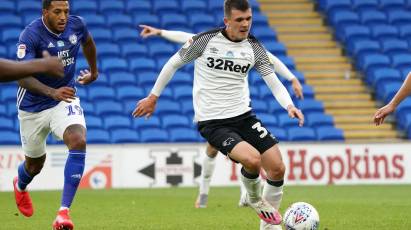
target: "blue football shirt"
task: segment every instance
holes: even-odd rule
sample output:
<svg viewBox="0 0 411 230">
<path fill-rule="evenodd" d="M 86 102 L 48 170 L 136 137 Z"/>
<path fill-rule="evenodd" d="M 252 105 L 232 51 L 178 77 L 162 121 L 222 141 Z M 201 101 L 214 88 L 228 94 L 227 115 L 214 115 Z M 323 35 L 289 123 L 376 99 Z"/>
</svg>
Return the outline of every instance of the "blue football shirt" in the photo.
<svg viewBox="0 0 411 230">
<path fill-rule="evenodd" d="M 75 65 L 80 45 L 87 41 L 89 34 L 86 24 L 81 17 L 71 15 L 68 19 L 65 30 L 60 34 L 56 34 L 48 29 L 41 18 L 36 19 L 25 28 L 20 35 L 19 41 L 17 45 L 17 60 L 28 60 L 42 57 L 42 53 L 45 49 L 53 56 L 59 56 L 63 62 L 65 74 L 63 79 L 59 79 L 43 75 L 39 75 L 33 76 L 45 85 L 56 89 L 65 86 L 74 87 L 75 81 Z M 32 93 L 23 88 L 19 87 L 17 98 L 17 105 L 20 110 L 31 112 L 39 112 L 56 106 L 59 102 L 45 96 Z"/>
</svg>

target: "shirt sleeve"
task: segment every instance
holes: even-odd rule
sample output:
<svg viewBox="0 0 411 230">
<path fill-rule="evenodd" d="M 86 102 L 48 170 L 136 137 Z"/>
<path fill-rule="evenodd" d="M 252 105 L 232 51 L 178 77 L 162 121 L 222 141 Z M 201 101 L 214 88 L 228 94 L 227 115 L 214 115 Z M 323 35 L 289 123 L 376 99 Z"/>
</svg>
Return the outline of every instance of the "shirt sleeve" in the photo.
<svg viewBox="0 0 411 230">
<path fill-rule="evenodd" d="M 194 34 L 181 31 L 163 30 L 161 30 L 161 37 L 162 37 L 172 42 L 183 44 L 196 35 Z"/>
<path fill-rule="evenodd" d="M 219 31 L 220 30 L 214 30 L 214 31 L 203 33 L 196 35 L 188 40 L 182 47 L 179 51 L 178 53 L 183 63 L 188 63 L 192 61 L 201 56 L 209 42 Z"/>
<path fill-rule="evenodd" d="M 84 44 L 87 40 L 89 36 L 89 33 L 86 22 L 85 21 L 82 17 L 78 17 L 80 22 L 80 29 L 82 36 L 81 43 Z"/>
<path fill-rule="evenodd" d="M 290 81 L 296 78 L 296 77 L 287 67 L 281 60 L 269 52 L 267 50 L 266 52 L 270 60 L 270 62 L 274 67 L 274 72 L 278 74 Z"/>
<path fill-rule="evenodd" d="M 18 62 L 19 61 L 28 60 L 36 58 L 36 43 L 34 37 L 28 28 L 24 29 L 20 35 L 19 40 L 17 44 L 17 50 L 16 54 Z"/>
</svg>

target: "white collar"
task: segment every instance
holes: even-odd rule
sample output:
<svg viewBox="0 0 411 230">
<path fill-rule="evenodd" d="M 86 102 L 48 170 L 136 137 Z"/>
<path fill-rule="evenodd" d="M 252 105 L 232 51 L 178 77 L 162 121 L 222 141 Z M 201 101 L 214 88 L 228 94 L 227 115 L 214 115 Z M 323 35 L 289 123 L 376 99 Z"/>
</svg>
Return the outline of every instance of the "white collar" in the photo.
<svg viewBox="0 0 411 230">
<path fill-rule="evenodd" d="M 59 36 L 63 33 L 57 34 L 53 32 L 48 28 L 44 22 L 44 20 L 43 15 L 41 19 L 42 19 L 42 22 L 45 27 L 48 31 L 54 35 L 56 35 L 57 37 L 61 37 Z"/>
</svg>

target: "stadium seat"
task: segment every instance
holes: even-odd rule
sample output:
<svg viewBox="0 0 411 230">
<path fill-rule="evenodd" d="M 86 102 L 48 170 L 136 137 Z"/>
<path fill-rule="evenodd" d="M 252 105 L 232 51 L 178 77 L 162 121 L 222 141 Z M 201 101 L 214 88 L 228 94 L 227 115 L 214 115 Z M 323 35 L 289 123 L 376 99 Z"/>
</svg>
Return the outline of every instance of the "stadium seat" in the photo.
<svg viewBox="0 0 411 230">
<path fill-rule="evenodd" d="M 103 128 L 103 122 L 101 118 L 97 116 L 86 114 L 88 113 L 84 113 L 87 115 L 85 115 L 86 125 L 88 129 L 99 129 Z"/>
<path fill-rule="evenodd" d="M 402 77 L 400 71 L 392 68 L 387 68 L 381 67 L 383 68 L 377 68 L 371 73 L 367 74 L 366 79 L 367 83 L 375 87 L 379 85 L 383 85 L 393 81 L 397 81 L 402 80 Z"/>
<path fill-rule="evenodd" d="M 1 45 L 0 46 L 0 56 L 2 57 L 6 57 L 8 55 L 7 48 L 5 46 Z"/>
<path fill-rule="evenodd" d="M 405 4 L 405 0 L 379 0 L 380 4 L 380 8 L 385 10 L 386 11 L 392 11 L 399 10 L 403 9 L 406 5 Z"/>
<path fill-rule="evenodd" d="M 140 46 L 142 45 L 138 44 L 135 44 L 135 43 L 138 39 L 138 32 L 133 28 L 128 28 L 121 27 L 113 29 L 114 40 L 118 43 L 123 45 L 127 45 L 131 47 L 133 47 L 133 45 Z M 146 51 L 142 54 L 145 54 L 147 51 L 147 49 L 144 50 Z"/>
<path fill-rule="evenodd" d="M 73 14 L 85 16 L 92 14 L 96 14 L 98 9 L 96 1 L 83 1 L 81 2 L 77 1 L 73 1 L 72 3 L 71 10 Z M 86 21 L 88 22 L 87 19 Z"/>
<path fill-rule="evenodd" d="M 103 118 L 103 120 L 104 128 L 107 130 L 123 128 L 130 128 L 131 126 L 130 116 L 118 115 L 108 115 Z"/>
<path fill-rule="evenodd" d="M 5 130 L 14 131 L 14 120 L 11 118 L 6 117 L 2 116 L 0 116 L 0 130 L 4 131 Z"/>
<path fill-rule="evenodd" d="M 188 116 L 193 116 L 194 114 L 194 112 L 193 103 L 191 99 L 189 100 L 185 100 L 179 103 L 181 103 L 181 108 L 182 114 L 184 114 Z"/>
<path fill-rule="evenodd" d="M 198 132 L 191 128 L 174 128 L 169 131 L 170 137 L 170 141 L 175 142 L 198 142 Z"/>
<path fill-rule="evenodd" d="M 179 3 L 175 0 L 168 0 L 166 1 L 153 1 L 153 11 L 158 15 L 162 15 L 170 13 L 179 13 L 180 11 L 180 7 Z"/>
<path fill-rule="evenodd" d="M 125 6 L 123 1 L 117 1 L 105 0 L 101 0 L 99 6 L 100 6 L 99 9 L 100 13 L 104 14 L 105 15 L 116 15 L 116 17 L 120 15 L 124 14 L 125 10 Z"/>
<path fill-rule="evenodd" d="M 110 29 L 96 28 L 90 28 L 89 30 L 93 37 L 93 38 L 97 44 L 101 42 L 111 42 L 112 36 L 111 30 Z"/>
<path fill-rule="evenodd" d="M 161 17 L 161 22 L 162 28 L 166 28 L 167 29 L 173 27 L 185 26 L 188 25 L 188 21 L 186 16 L 183 14 L 168 13 L 166 14 L 161 14 L 160 19 Z"/>
<path fill-rule="evenodd" d="M 111 73 L 109 72 L 122 71 L 128 71 L 128 66 L 129 66 L 126 60 L 121 58 L 117 58 L 113 57 L 115 58 L 103 58 L 101 61 L 101 68 L 104 73 L 109 74 Z"/>
<path fill-rule="evenodd" d="M 173 94 L 175 98 L 177 101 L 186 100 L 191 100 L 193 97 L 192 91 L 192 87 L 191 86 L 187 86 L 183 85 L 184 86 L 178 86 L 173 89 Z"/>
<path fill-rule="evenodd" d="M 286 49 L 285 45 L 279 42 L 273 41 L 269 42 L 265 42 L 263 43 L 266 49 L 273 54 L 277 56 L 286 56 Z"/>
<path fill-rule="evenodd" d="M 302 110 L 303 113 L 306 114 L 304 113 L 320 112 L 320 113 L 324 112 L 324 106 L 322 101 L 319 101 L 315 99 L 303 99 L 305 100 L 301 100 L 297 101 L 297 107 Z"/>
<path fill-rule="evenodd" d="M 380 95 L 382 94 L 383 97 L 382 98 L 385 104 L 386 103 L 387 103 L 391 101 L 391 100 L 398 91 L 400 88 L 402 84 L 402 81 L 398 81 L 396 82 L 392 82 L 388 83 L 382 87 L 382 92 Z"/>
<path fill-rule="evenodd" d="M 112 43 L 102 42 L 96 44 L 98 52 L 99 58 L 102 58 L 104 61 L 104 58 L 109 58 L 120 57 L 121 55 L 120 48 L 118 44 Z"/>
<path fill-rule="evenodd" d="M 189 86 L 192 88 L 193 82 L 193 78 L 194 78 L 192 73 L 190 74 L 186 72 L 179 71 L 177 72 L 176 72 L 174 76 L 170 81 L 168 84 L 170 86 L 176 88 L 174 87 L 181 86 Z M 190 89 L 190 93 L 192 90 L 192 89 Z"/>
<path fill-rule="evenodd" d="M 7 107 L 5 105 L 1 104 L 0 105 L 0 116 L 2 116 L 6 117 L 7 115 Z"/>
<path fill-rule="evenodd" d="M 134 14 L 134 24 L 137 25 L 143 24 L 152 26 L 157 27 L 161 27 L 160 20 L 158 16 L 154 14 L 144 14 L 136 12 L 138 13 Z"/>
<path fill-rule="evenodd" d="M 166 129 L 181 128 L 186 128 L 190 127 L 190 120 L 184 115 L 179 115 L 173 114 L 175 115 L 162 115 L 161 118 L 162 123 L 162 127 Z"/>
<path fill-rule="evenodd" d="M 15 13 L 15 11 L 16 7 L 14 2 L 12 1 L 3 0 L 0 5 L 0 14 Z"/>
<path fill-rule="evenodd" d="M 381 54 L 369 54 L 371 55 L 367 55 L 361 56 L 361 59 L 357 60 L 357 67 L 367 73 L 373 71 L 373 69 L 377 68 L 385 67 L 389 67 L 391 66 L 391 62 L 389 57 L 385 55 Z"/>
<path fill-rule="evenodd" d="M 317 137 L 315 132 L 312 128 L 306 127 L 292 127 L 287 130 L 289 140 L 292 141 L 313 141 L 317 140 Z"/>
<path fill-rule="evenodd" d="M 277 40 L 277 36 L 274 30 L 265 26 L 253 26 L 252 29 L 252 34 L 260 41 L 264 43 L 275 40 Z"/>
<path fill-rule="evenodd" d="M 135 58 L 137 59 L 133 59 L 130 61 L 129 70 L 133 72 L 138 73 L 145 71 L 152 71 L 156 70 L 156 66 L 157 67 L 155 62 L 153 59 L 145 58 Z"/>
<path fill-rule="evenodd" d="M 134 118 L 133 121 L 133 126 L 131 126 L 135 129 L 155 128 L 161 128 L 161 124 L 160 119 L 158 116 L 154 115 L 149 118 L 150 119 L 140 118 Z"/>
<path fill-rule="evenodd" d="M 376 25 L 371 27 L 371 33 L 372 37 L 381 41 L 383 40 L 390 39 L 394 39 L 399 37 L 399 31 L 396 26 L 388 25 L 379 24 L 381 25 Z"/>
<path fill-rule="evenodd" d="M 391 56 L 391 55 L 402 54 L 407 54 L 409 53 L 408 44 L 406 41 L 399 39 L 387 39 L 389 40 L 384 40 L 382 43 L 382 51 L 383 53 Z"/>
<path fill-rule="evenodd" d="M 269 27 L 268 20 L 267 16 L 265 16 L 265 15 L 258 12 L 254 12 L 253 15 L 253 25 L 258 26 L 266 26 L 267 28 L 268 29 L 272 29 Z"/>
<path fill-rule="evenodd" d="M 351 9 L 351 0 L 325 0 L 324 9 L 327 13 L 332 13 L 336 11 L 347 10 Z"/>
<path fill-rule="evenodd" d="M 360 16 L 362 24 L 368 26 L 374 26 L 380 24 L 387 24 L 388 22 L 387 16 L 383 12 L 375 10 L 370 10 L 366 11 L 363 11 Z"/>
<path fill-rule="evenodd" d="M 258 117 L 261 121 L 263 126 L 266 127 L 266 126 L 273 127 L 278 127 L 279 125 L 277 119 L 278 118 L 274 115 L 269 113 L 260 113 L 259 112 Z"/>
<path fill-rule="evenodd" d="M 288 136 L 286 131 L 285 129 L 274 126 L 268 126 L 266 127 L 269 131 L 277 140 L 282 141 L 286 141 L 288 140 Z"/>
<path fill-rule="evenodd" d="M 378 9 L 378 1 L 376 0 L 352 0 L 353 8 L 358 12 L 363 12 L 367 11 L 376 10 Z"/>
<path fill-rule="evenodd" d="M 81 106 L 85 115 L 87 116 L 88 115 L 96 115 L 95 112 L 94 104 L 86 99 L 87 98 L 81 98 Z"/>
<path fill-rule="evenodd" d="M 41 14 L 42 10 L 42 8 L 41 4 L 33 4 L 33 2 L 31 1 L 16 1 L 17 5 L 17 11 L 19 15 L 23 15 L 33 13 Z"/>
<path fill-rule="evenodd" d="M 268 111 L 268 107 L 266 102 L 265 100 L 253 99 L 251 103 L 251 106 L 254 112 L 256 112 L 258 114 L 262 113 L 266 113 Z"/>
<path fill-rule="evenodd" d="M 127 128 L 123 128 L 121 129 L 116 129 L 111 131 L 111 139 L 112 143 L 135 143 L 139 142 L 139 138 L 138 133 L 137 131 Z"/>
<path fill-rule="evenodd" d="M 147 87 L 152 87 L 154 84 L 158 76 L 158 73 L 153 71 L 147 71 L 145 72 L 140 72 L 138 73 L 137 82 L 138 86 Z"/>
<path fill-rule="evenodd" d="M 99 144 L 110 143 L 111 141 L 110 136 L 108 131 L 101 129 L 88 129 L 87 132 L 87 142 L 93 144 Z"/>
<path fill-rule="evenodd" d="M 360 25 L 349 25 L 351 26 L 346 26 L 337 30 L 336 35 L 339 40 L 345 42 L 352 42 L 363 39 L 367 39 L 371 37 L 371 33 L 370 29 L 366 26 Z"/>
<path fill-rule="evenodd" d="M 88 97 L 88 93 L 87 88 L 82 85 L 78 85 L 80 86 L 76 86 L 76 97 L 77 95 L 80 99 L 82 98 L 87 99 Z"/>
<path fill-rule="evenodd" d="M 207 11 L 207 6 L 206 1 L 200 1 L 184 0 L 186 1 L 182 1 L 182 3 L 181 8 L 183 12 L 187 14 L 191 14 L 195 15 L 201 13 L 203 13 Z"/>
<path fill-rule="evenodd" d="M 189 17 L 189 21 L 192 28 L 200 27 L 204 27 L 215 28 L 216 26 L 215 20 L 213 16 L 209 14 L 202 13 L 198 13 L 196 14 L 191 14 Z"/>
<path fill-rule="evenodd" d="M 277 116 L 281 114 L 287 114 L 286 110 L 275 100 L 272 100 L 268 101 L 268 111 L 272 114 L 277 115 Z"/>
<path fill-rule="evenodd" d="M 1 15 L 0 16 L 0 29 L 2 30 L 9 29 L 20 28 L 23 26 L 22 22 L 22 18 L 18 16 L 10 14 L 3 14 Z M 39 12 L 41 12 L 40 10 Z"/>
<path fill-rule="evenodd" d="M 347 48 L 350 54 L 357 57 L 357 58 L 361 58 L 361 56 L 371 54 L 376 54 L 380 52 L 381 45 L 380 44 L 378 41 L 374 41 L 369 39 L 363 39 L 365 40 L 360 40 L 349 44 Z"/>
<path fill-rule="evenodd" d="M 169 44 L 161 43 L 158 43 L 154 44 L 150 44 L 148 48 L 149 48 L 149 55 L 155 59 L 165 58 L 169 59 L 176 51 L 173 45 Z"/>
<path fill-rule="evenodd" d="M 20 135 L 16 132 L 5 130 L 0 130 L 0 145 L 19 145 L 21 144 L 20 139 Z"/>
<path fill-rule="evenodd" d="M 17 117 L 17 112 L 16 101 L 11 101 L 7 102 L 7 113 L 8 117 L 18 118 Z"/>
<path fill-rule="evenodd" d="M 340 129 L 333 127 L 318 127 L 316 130 L 318 140 L 343 141 L 344 139 L 343 131 Z"/>
<path fill-rule="evenodd" d="M 330 17 L 329 20 L 334 27 L 340 28 L 347 25 L 354 24 L 359 24 L 360 20 L 359 14 L 354 12 L 350 10 L 340 10 L 342 11 L 337 11 L 329 16 Z"/>
<path fill-rule="evenodd" d="M 298 119 L 296 119 L 290 118 L 288 114 L 280 114 L 276 117 L 278 117 L 278 125 L 283 128 L 286 129 L 293 127 L 298 127 L 299 123 Z"/>
<path fill-rule="evenodd" d="M 88 99 L 91 101 L 103 100 L 108 99 L 113 99 L 115 96 L 115 91 L 112 87 L 106 86 L 100 86 L 96 87 L 90 87 L 88 90 Z"/>
<path fill-rule="evenodd" d="M 122 28 L 134 28 L 133 19 L 131 16 L 122 14 L 124 15 L 117 15 L 114 17 L 107 17 L 107 24 L 109 28 L 117 28 L 115 29 Z M 134 32 L 137 33 L 137 31 Z"/>
<path fill-rule="evenodd" d="M 152 128 L 145 128 L 140 130 L 140 138 L 141 142 L 147 142 L 158 143 L 167 142 L 169 141 L 169 137 L 167 131 L 163 130 L 164 129 Z"/>
<path fill-rule="evenodd" d="M 181 114 L 181 109 L 179 103 L 173 100 L 168 99 L 164 99 L 161 97 L 158 101 L 157 106 L 155 111 L 155 115 L 156 114 L 160 115 Z"/>
<path fill-rule="evenodd" d="M 95 112 L 96 114 L 101 116 L 110 115 L 120 114 L 120 115 L 124 113 L 124 110 L 122 104 L 118 102 L 110 100 L 103 100 L 96 103 L 95 104 Z"/>
<path fill-rule="evenodd" d="M 411 65 L 411 54 L 397 54 L 399 55 L 394 55 L 391 57 L 392 61 L 392 66 L 397 69 L 400 69 L 406 67 L 410 67 Z"/>
<path fill-rule="evenodd" d="M 121 55 L 129 60 L 146 56 L 148 56 L 148 50 L 146 45 L 143 45 L 135 43 L 130 44 L 126 43 L 123 43 L 121 47 Z M 119 40 L 117 41 L 122 41 L 123 38 L 120 36 L 118 36 L 114 38 Z"/>
<path fill-rule="evenodd" d="M 121 71 L 119 72 L 112 72 L 110 75 L 109 81 L 110 85 L 116 88 L 122 86 L 132 86 L 136 84 L 137 84 L 137 76 L 129 72 L 125 72 Z"/>
<path fill-rule="evenodd" d="M 78 15 L 82 15 L 89 29 L 92 28 L 104 28 L 106 25 L 106 21 L 103 15 L 93 14 L 87 10 L 86 9 L 87 13 Z M 88 0 L 87 3 L 89 3 Z M 80 4 L 81 6 L 83 5 L 81 4 Z M 85 1 L 84 3 L 86 3 Z"/>
<path fill-rule="evenodd" d="M 10 29 L 6 29 L 2 31 L 2 39 L 3 43 L 12 44 L 14 45 L 17 44 L 18 40 L 19 40 L 20 34 L 22 31 L 20 28 L 16 29 L 17 28 L 12 28 Z"/>
<path fill-rule="evenodd" d="M 306 116 L 306 124 L 311 127 L 322 127 L 326 126 L 333 127 L 334 125 L 334 121 L 333 117 L 327 114 L 315 112 L 313 113 L 308 113 Z"/>
<path fill-rule="evenodd" d="M 1 101 L 4 103 L 5 102 L 16 102 L 17 96 L 17 88 L 15 87 L 4 87 L 6 88 L 2 88 L 2 90 L 0 92 L 1 97 Z"/>
<path fill-rule="evenodd" d="M 143 13 L 150 12 L 152 8 L 151 1 L 149 0 L 140 0 L 138 1 L 126 1 L 126 11 L 132 13 Z"/>
</svg>

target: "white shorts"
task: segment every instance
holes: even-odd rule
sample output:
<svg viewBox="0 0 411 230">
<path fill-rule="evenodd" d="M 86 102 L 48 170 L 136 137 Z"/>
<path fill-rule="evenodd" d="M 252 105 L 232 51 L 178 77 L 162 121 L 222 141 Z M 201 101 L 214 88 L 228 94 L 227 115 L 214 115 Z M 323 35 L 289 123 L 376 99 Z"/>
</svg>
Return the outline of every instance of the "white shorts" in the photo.
<svg viewBox="0 0 411 230">
<path fill-rule="evenodd" d="M 45 148 L 46 146 L 46 140 L 50 132 L 57 138 L 61 140 L 63 139 L 63 134 L 67 127 L 75 124 L 79 124 L 86 127 L 83 111 L 80 105 L 80 100 L 77 98 L 70 103 L 62 101 L 54 107 L 38 112 L 33 113 L 20 110 L 18 112 L 18 117 L 20 124 L 20 131 L 22 146 L 26 156 L 33 158 L 37 158 L 43 156 L 46 152 Z"/>
</svg>

